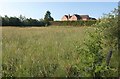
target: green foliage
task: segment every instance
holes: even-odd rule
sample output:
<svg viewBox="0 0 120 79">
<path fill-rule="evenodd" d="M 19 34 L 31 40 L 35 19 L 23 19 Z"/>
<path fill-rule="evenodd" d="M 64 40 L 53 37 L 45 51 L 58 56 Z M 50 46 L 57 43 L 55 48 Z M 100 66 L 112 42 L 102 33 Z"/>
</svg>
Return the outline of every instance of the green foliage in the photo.
<svg viewBox="0 0 120 79">
<path fill-rule="evenodd" d="M 79 60 L 80 61 L 70 67 L 72 68 L 71 75 L 72 76 L 75 76 L 75 74 L 73 75 L 73 73 L 79 73 L 80 74 L 76 76 L 80 76 L 79 75 L 82 77 L 117 77 L 118 75 L 118 64 L 119 66 L 118 60 L 119 62 L 118 58 L 117 53 L 118 55 L 118 39 L 117 41 L 118 33 L 118 14 L 117 16 L 118 11 L 116 8 L 112 13 L 106 14 L 100 21 L 93 25 L 96 27 L 93 32 L 86 31 L 86 38 L 84 40 L 84 44 L 80 45 L 79 43 L 76 47 L 76 51 L 74 51 L 78 53 L 77 59 L 78 58 Z M 110 51 L 114 52 L 113 53 L 113 55 L 110 61 L 111 61 L 109 66 L 106 62 L 107 54 Z M 114 64 L 115 62 L 115 66 Z"/>
<path fill-rule="evenodd" d="M 116 62 L 115 58 L 113 59 L 112 57 L 113 62 L 110 63 L 112 65 L 108 66 L 107 67 L 105 61 L 106 57 L 106 53 L 109 51 L 108 46 L 104 46 L 104 35 L 100 29 L 93 27 L 61 27 L 53 26 L 55 27 L 27 28 L 22 28 L 22 29 L 14 27 L 3 27 L 3 45 L 2 43 L 3 50 L 3 54 L 2 65 L 3 71 L 2 73 L 4 77 L 11 77 L 9 76 L 18 77 L 68 77 L 93 77 L 97 76 L 104 77 L 116 77 L 117 73 L 117 67 L 113 65 L 118 65 L 114 62 Z"/>
<path fill-rule="evenodd" d="M 43 21 L 38 21 L 37 19 L 27 18 L 24 16 L 20 15 L 20 17 L 19 18 L 15 17 L 8 17 L 6 14 L 5 17 L 2 17 L 2 26 L 17 26 L 21 27 L 26 26 L 45 26 L 47 23 L 49 26 L 49 22 Z"/>
<path fill-rule="evenodd" d="M 75 50 L 74 47 L 73 43 L 76 41 L 80 41 L 77 43 L 82 43 L 83 39 L 81 37 L 85 36 L 84 34 L 86 27 L 73 27 L 75 28 L 69 27 L 60 27 L 55 26 L 53 27 L 42 27 L 38 28 L 36 27 L 30 28 L 26 28 L 8 27 L 2 27 L 3 38 L 2 41 L 2 67 L 3 71 L 2 72 L 2 76 L 7 77 L 60 77 L 73 76 L 78 76 L 78 72 L 76 67 L 73 65 L 76 63 L 77 57 L 76 59 L 77 53 L 73 51 Z"/>
<path fill-rule="evenodd" d="M 90 20 L 88 21 L 55 21 L 51 22 L 50 21 L 51 25 L 60 26 L 91 26 L 97 22 L 97 20 Z"/>
<path fill-rule="evenodd" d="M 88 32 L 88 36 L 89 37 L 85 38 L 85 42 L 84 45 L 80 46 L 78 45 L 76 50 L 77 50 L 79 54 L 83 56 L 80 62 L 82 62 L 82 64 L 79 64 L 82 65 L 82 67 L 78 65 L 79 66 L 77 66 L 79 70 L 82 70 L 79 72 L 84 73 L 81 75 L 85 76 L 100 77 L 107 77 L 116 76 L 117 78 L 118 74 L 118 60 L 119 62 L 118 58 L 117 53 L 118 55 L 118 28 L 117 30 L 118 26 L 118 9 L 115 9 L 115 10 L 108 14 L 103 17 L 100 22 L 96 23 L 95 26 L 99 28 L 95 29 L 94 33 Z M 108 52 L 111 51 L 113 52 L 113 57 L 111 59 L 112 63 L 111 61 L 110 65 L 108 67 L 106 64 L 106 59 L 107 53 Z M 116 65 L 112 64 L 113 62 L 116 62 Z M 107 51 L 105 50 L 107 49 Z M 87 72 L 86 70 L 87 68 Z"/>
<path fill-rule="evenodd" d="M 107 43 L 110 47 L 110 49 L 113 49 L 118 50 L 117 47 L 118 49 L 118 44 L 119 32 L 120 30 L 118 26 L 119 24 L 119 23 L 118 19 L 119 21 L 118 16 L 118 10 L 120 9 L 114 9 L 114 10 L 110 12 L 112 13 L 107 14 L 106 13 L 102 19 L 101 17 L 101 20 L 98 24 L 94 25 L 100 29 L 102 29 L 103 34 L 104 32 L 104 37 L 107 41 L 107 42 L 106 45 Z"/>
<path fill-rule="evenodd" d="M 12 26 L 20 26 L 21 25 L 21 21 L 16 17 L 10 17 L 9 20 L 9 25 Z"/>
<path fill-rule="evenodd" d="M 106 15 L 98 21 L 80 21 L 72 22 L 74 21 L 58 22 L 52 22 L 55 24 L 67 26 L 76 26 L 79 24 L 82 26 L 90 25 L 96 27 L 56 27 L 58 26 L 53 27 L 37 28 L 38 29 L 33 28 L 31 29 L 7 28 L 3 27 L 3 45 L 2 43 L 3 49 L 3 55 L 2 66 L 3 70 L 2 72 L 4 77 L 16 77 L 14 76 L 21 77 L 19 76 L 26 77 L 26 76 L 33 77 L 37 77 L 35 76 L 44 77 L 118 77 L 118 38 L 116 37 L 119 37 L 117 27 L 118 20 L 117 9 L 111 13 Z M 111 58 L 110 63 L 107 67 L 106 61 L 107 53 L 110 51 L 114 52 Z M 31 22 L 31 18 L 26 21 Z M 89 22 L 94 22 L 92 23 Z"/>
<path fill-rule="evenodd" d="M 45 21 L 54 21 L 54 20 L 51 16 L 51 15 L 50 11 L 47 11 L 44 18 Z"/>
<path fill-rule="evenodd" d="M 76 48 L 76 50 L 79 54 L 80 61 L 78 62 L 81 64 L 77 64 L 78 70 L 79 68 L 80 73 L 82 73 L 81 76 L 86 77 L 107 77 L 114 76 L 116 74 L 117 71 L 112 72 L 114 71 L 109 72 L 110 70 L 106 64 L 106 54 L 104 50 L 105 50 L 103 42 L 104 41 L 103 38 L 104 38 L 102 34 L 100 29 L 95 29 L 94 33 L 86 32 L 88 33 L 85 35 L 89 35 L 85 38 L 85 40 L 83 45 L 78 45 Z M 114 75 L 110 75 L 113 74 L 114 74 Z"/>
</svg>

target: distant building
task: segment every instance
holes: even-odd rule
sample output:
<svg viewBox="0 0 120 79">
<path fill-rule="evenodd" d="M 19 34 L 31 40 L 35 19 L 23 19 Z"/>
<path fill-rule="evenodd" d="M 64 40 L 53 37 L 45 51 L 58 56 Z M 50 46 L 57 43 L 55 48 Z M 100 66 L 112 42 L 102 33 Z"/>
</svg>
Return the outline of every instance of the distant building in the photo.
<svg viewBox="0 0 120 79">
<path fill-rule="evenodd" d="M 72 21 L 85 20 L 83 21 L 90 20 L 97 20 L 94 18 L 89 17 L 89 15 L 81 15 L 75 14 L 71 16 L 70 15 L 69 13 L 68 15 L 64 15 L 61 20 L 62 21 Z"/>
</svg>

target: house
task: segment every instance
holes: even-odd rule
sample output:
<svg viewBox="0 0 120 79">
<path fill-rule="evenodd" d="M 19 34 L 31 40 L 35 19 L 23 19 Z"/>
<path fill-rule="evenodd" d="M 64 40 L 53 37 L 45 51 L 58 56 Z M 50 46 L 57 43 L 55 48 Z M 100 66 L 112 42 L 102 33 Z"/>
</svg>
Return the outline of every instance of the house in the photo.
<svg viewBox="0 0 120 79">
<path fill-rule="evenodd" d="M 90 15 L 81 15 L 75 14 L 71 16 L 70 15 L 69 13 L 68 15 L 64 15 L 61 20 L 62 21 L 72 21 L 85 20 L 83 21 L 92 20 L 97 20 L 94 18 L 88 16 Z"/>
<path fill-rule="evenodd" d="M 69 13 L 68 15 L 64 15 L 61 20 L 64 21 L 68 21 L 71 17 Z"/>
<path fill-rule="evenodd" d="M 72 17 L 68 19 L 71 21 L 76 21 L 81 19 L 80 15 L 75 14 L 71 16 Z"/>
<path fill-rule="evenodd" d="M 81 15 L 79 16 L 83 19 L 81 20 L 89 20 L 90 19 L 89 15 Z"/>
</svg>

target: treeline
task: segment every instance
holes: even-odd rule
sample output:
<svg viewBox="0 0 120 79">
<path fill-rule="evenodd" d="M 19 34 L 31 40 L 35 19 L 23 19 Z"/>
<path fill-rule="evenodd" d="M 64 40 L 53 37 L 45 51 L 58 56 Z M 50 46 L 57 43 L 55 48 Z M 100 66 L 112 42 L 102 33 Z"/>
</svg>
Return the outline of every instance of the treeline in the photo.
<svg viewBox="0 0 120 79">
<path fill-rule="evenodd" d="M 92 20 L 82 21 L 84 20 L 76 21 L 54 21 L 52 17 L 51 18 L 50 13 L 48 10 L 45 15 L 44 19 L 36 20 L 38 19 L 26 18 L 26 17 L 21 15 L 18 17 L 9 17 L 6 15 L 3 17 L 0 16 L 1 19 L 2 17 L 2 26 L 17 26 L 21 27 L 34 26 L 39 26 L 37 27 L 46 26 L 52 25 L 55 26 L 90 26 L 97 23 L 98 22 L 100 21 L 98 20 Z"/>
<path fill-rule="evenodd" d="M 97 23 L 98 22 L 100 21 L 96 20 L 91 20 L 85 21 L 82 20 L 78 21 L 51 21 L 50 23 L 51 25 L 60 26 L 90 26 Z"/>
<path fill-rule="evenodd" d="M 46 21 L 42 19 L 40 20 L 30 18 L 26 18 L 25 16 L 20 15 L 20 17 L 9 17 L 6 15 L 3 17 L 0 17 L 1 18 L 2 18 L 2 26 L 22 26 L 20 27 L 25 26 L 48 26 L 50 24 L 49 21 Z"/>
<path fill-rule="evenodd" d="M 26 18 L 26 17 L 21 15 L 18 17 L 8 17 L 6 14 L 4 17 L 0 16 L 1 19 L 2 17 L 2 26 L 17 26 L 21 27 L 34 26 L 47 26 L 51 25 L 58 26 L 90 26 L 96 23 L 96 22 L 100 22 L 98 20 L 94 20 L 82 21 L 83 20 L 77 21 L 54 21 L 54 19 L 51 15 L 51 12 L 50 11 L 46 11 L 44 18 L 45 19 L 36 20 L 38 19 Z"/>
<path fill-rule="evenodd" d="M 36 20 L 38 19 L 26 18 L 26 17 L 21 15 L 18 17 L 9 17 L 6 15 L 3 17 L 0 16 L 1 19 L 2 17 L 2 26 L 46 26 L 50 25 L 50 22 L 48 21 L 54 21 L 53 17 L 51 17 L 51 12 L 50 11 L 46 11 L 44 18 L 45 19 Z"/>
<path fill-rule="evenodd" d="M 34 26 L 39 26 L 39 27 L 43 26 L 47 26 L 51 25 L 56 26 L 90 26 L 96 23 L 97 22 L 99 21 L 96 20 L 92 20 L 84 21 L 80 20 L 82 21 L 50 21 L 52 20 L 48 21 L 50 20 L 41 19 L 39 20 L 30 18 L 26 18 L 26 17 L 21 15 L 18 17 L 8 17 L 6 14 L 5 16 L 0 18 L 2 18 L 2 26 L 17 26 L 21 27 Z"/>
</svg>

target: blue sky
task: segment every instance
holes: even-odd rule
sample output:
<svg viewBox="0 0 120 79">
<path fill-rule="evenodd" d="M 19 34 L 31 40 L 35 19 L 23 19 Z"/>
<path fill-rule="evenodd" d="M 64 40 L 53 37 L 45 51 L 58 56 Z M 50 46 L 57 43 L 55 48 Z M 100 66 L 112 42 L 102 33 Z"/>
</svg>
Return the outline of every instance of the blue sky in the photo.
<svg viewBox="0 0 120 79">
<path fill-rule="evenodd" d="M 51 12 L 51 16 L 56 20 L 60 20 L 61 19 L 63 15 L 68 14 L 72 15 L 74 14 L 78 14 L 85 15 L 83 14 L 87 15 L 86 14 L 92 17 L 99 18 L 104 14 L 102 13 L 108 13 L 115 8 L 119 7 L 117 2 L 3 2 L 1 3 L 0 4 L 0 15 L 2 16 L 6 15 L 11 16 L 19 16 L 21 14 L 27 17 L 28 18 L 33 18 L 37 19 L 44 18 L 44 16 L 47 10 L 49 10 Z"/>
</svg>

